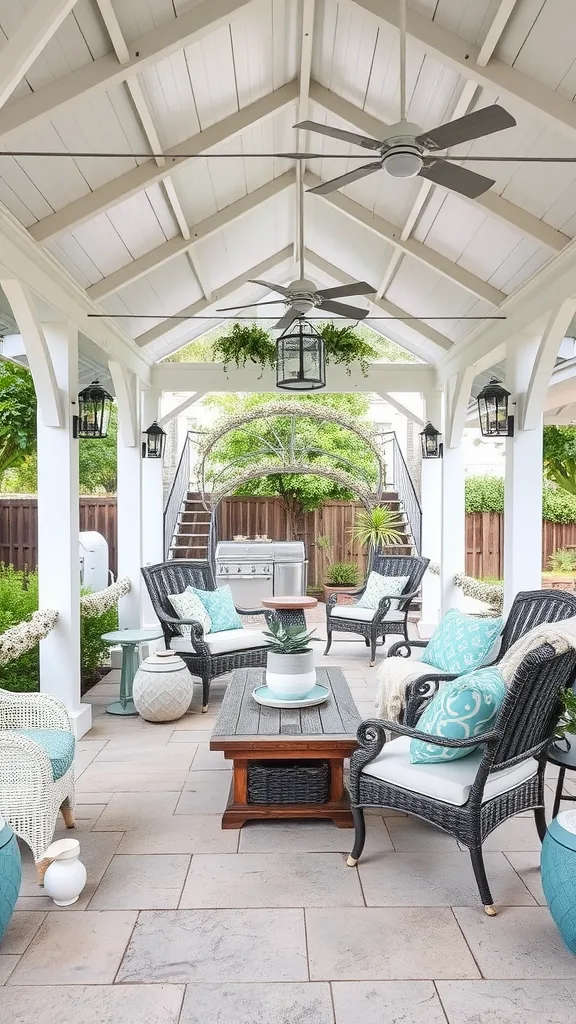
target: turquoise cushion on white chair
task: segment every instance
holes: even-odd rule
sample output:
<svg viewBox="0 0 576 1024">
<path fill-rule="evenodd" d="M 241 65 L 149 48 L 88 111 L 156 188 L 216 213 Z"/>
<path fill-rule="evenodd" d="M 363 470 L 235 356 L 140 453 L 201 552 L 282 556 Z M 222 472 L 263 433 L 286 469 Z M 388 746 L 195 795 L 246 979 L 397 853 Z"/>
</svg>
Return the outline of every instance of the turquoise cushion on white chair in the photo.
<svg viewBox="0 0 576 1024">
<path fill-rule="evenodd" d="M 66 773 L 73 763 L 75 750 L 75 742 L 74 735 L 67 730 L 51 729 L 21 729 L 19 733 L 28 737 L 40 745 L 48 756 L 51 762 L 54 781 L 58 780 Z"/>
<path fill-rule="evenodd" d="M 443 685 L 418 720 L 417 727 L 419 731 L 433 736 L 456 740 L 468 739 L 489 732 L 506 694 L 506 688 L 502 675 L 496 667 L 486 667 L 464 675 Z M 413 738 L 410 747 L 410 759 L 413 764 L 427 764 L 454 760 L 470 755 L 476 747 L 457 748 L 442 746 Z"/>
<path fill-rule="evenodd" d="M 230 585 L 225 585 L 213 591 L 196 590 L 195 592 L 200 599 L 210 616 L 212 633 L 243 628 L 242 620 L 236 611 Z"/>
</svg>

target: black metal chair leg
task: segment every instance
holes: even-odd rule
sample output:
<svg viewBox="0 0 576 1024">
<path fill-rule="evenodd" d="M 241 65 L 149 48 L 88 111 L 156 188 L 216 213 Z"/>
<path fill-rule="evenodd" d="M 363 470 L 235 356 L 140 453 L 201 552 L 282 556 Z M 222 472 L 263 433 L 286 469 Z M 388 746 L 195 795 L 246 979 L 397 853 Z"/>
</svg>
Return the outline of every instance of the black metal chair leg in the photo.
<svg viewBox="0 0 576 1024">
<path fill-rule="evenodd" d="M 365 645 L 366 647 L 370 647 L 370 640 L 367 636 L 365 639 Z"/>
<path fill-rule="evenodd" d="M 324 656 L 326 656 L 330 650 L 332 642 L 332 633 L 329 629 L 327 632 L 327 643 L 324 652 Z"/>
<path fill-rule="evenodd" d="M 208 709 L 210 682 L 211 681 L 209 676 L 202 676 L 202 713 L 206 713 Z"/>
<path fill-rule="evenodd" d="M 376 641 L 377 639 L 375 635 L 372 635 L 370 641 L 370 648 L 371 652 L 370 667 L 374 667 L 376 656 Z"/>
<path fill-rule="evenodd" d="M 348 856 L 347 861 L 348 866 L 355 866 L 361 855 L 365 844 L 366 832 L 364 814 L 364 809 L 361 807 L 352 807 L 352 813 L 354 821 L 355 833 L 355 839 L 352 853 Z"/>
<path fill-rule="evenodd" d="M 559 773 L 555 794 L 554 802 L 553 806 L 552 817 L 555 818 L 559 812 L 563 789 L 566 768 L 560 768 Z"/>
<path fill-rule="evenodd" d="M 482 851 L 481 847 L 469 849 L 473 868 L 480 895 L 481 900 L 484 906 L 485 913 L 489 916 L 496 916 L 496 909 L 489 886 L 485 870 Z"/>
<path fill-rule="evenodd" d="M 540 841 L 543 842 L 547 829 L 546 816 L 544 807 L 539 807 L 534 809 L 535 823 Z"/>
</svg>

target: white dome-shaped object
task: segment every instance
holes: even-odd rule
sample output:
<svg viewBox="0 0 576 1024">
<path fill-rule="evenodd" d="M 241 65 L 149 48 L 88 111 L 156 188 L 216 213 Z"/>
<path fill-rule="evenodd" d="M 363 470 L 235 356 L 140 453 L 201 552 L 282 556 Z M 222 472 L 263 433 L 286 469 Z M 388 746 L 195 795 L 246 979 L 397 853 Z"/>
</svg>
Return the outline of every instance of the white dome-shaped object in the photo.
<svg viewBox="0 0 576 1024">
<path fill-rule="evenodd" d="M 142 718 L 150 722 L 160 722 L 173 721 L 182 717 L 190 706 L 193 696 L 193 680 L 183 660 L 175 652 L 168 650 L 154 653 L 142 662 L 135 676 L 133 684 L 133 698 L 136 709 Z"/>
<path fill-rule="evenodd" d="M 87 874 L 84 864 L 79 860 L 80 852 L 80 842 L 75 839 L 62 839 L 51 844 L 44 853 L 44 860 L 50 861 L 44 876 L 44 889 L 57 906 L 69 906 L 77 901 L 86 884 Z"/>
<path fill-rule="evenodd" d="M 386 172 L 391 176 L 397 178 L 409 178 L 417 176 L 422 168 L 423 164 L 422 157 L 415 147 L 402 146 L 392 152 L 384 158 L 383 165 Z"/>
</svg>

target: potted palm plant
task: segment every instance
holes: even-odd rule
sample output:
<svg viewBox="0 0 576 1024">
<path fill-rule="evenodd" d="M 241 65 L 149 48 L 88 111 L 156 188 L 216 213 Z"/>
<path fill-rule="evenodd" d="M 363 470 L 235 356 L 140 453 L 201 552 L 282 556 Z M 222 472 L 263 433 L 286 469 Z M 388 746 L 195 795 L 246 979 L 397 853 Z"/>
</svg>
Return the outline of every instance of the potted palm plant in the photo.
<svg viewBox="0 0 576 1024">
<path fill-rule="evenodd" d="M 268 642 L 266 677 L 266 684 L 272 696 L 284 699 L 301 700 L 307 696 L 316 684 L 316 674 L 314 666 L 313 649 L 308 645 L 314 631 L 308 632 L 300 626 L 285 626 L 278 620 L 274 620 L 269 623 L 269 629 L 264 633 Z"/>
<path fill-rule="evenodd" d="M 401 545 L 405 538 L 404 524 L 397 512 L 394 511 L 386 504 L 358 511 L 351 532 L 352 538 L 368 549 L 368 563 L 370 567 L 374 554 L 384 547 L 389 546 Z"/>
</svg>

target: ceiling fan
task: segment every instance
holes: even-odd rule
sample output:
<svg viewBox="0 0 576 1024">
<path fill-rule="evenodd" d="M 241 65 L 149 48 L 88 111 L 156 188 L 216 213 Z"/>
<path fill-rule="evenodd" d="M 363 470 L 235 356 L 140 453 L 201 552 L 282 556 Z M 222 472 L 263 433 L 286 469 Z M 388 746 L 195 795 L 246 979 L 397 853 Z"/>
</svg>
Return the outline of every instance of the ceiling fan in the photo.
<svg viewBox="0 0 576 1024">
<path fill-rule="evenodd" d="M 288 309 L 272 329 L 282 331 L 290 327 L 294 320 L 304 317 L 314 308 L 354 320 L 364 319 L 370 311 L 366 308 L 354 306 L 334 300 L 349 296 L 374 294 L 376 289 L 366 282 L 355 282 L 345 285 L 318 289 L 315 283 L 305 277 L 304 256 L 304 239 L 303 186 L 301 176 L 299 182 L 300 196 L 298 226 L 299 238 L 299 278 L 285 286 L 259 279 L 249 282 L 261 285 L 283 296 L 281 299 L 265 301 L 258 303 L 249 303 L 239 306 L 219 308 L 216 312 L 232 312 L 264 305 L 281 304 L 288 305 Z"/>
<path fill-rule="evenodd" d="M 399 0 L 400 12 L 399 24 L 400 34 L 400 121 L 390 126 L 382 140 L 307 120 L 297 123 L 295 128 L 314 132 L 360 146 L 378 153 L 377 159 L 308 190 L 316 194 L 326 194 L 383 169 L 390 177 L 405 178 L 422 177 L 470 198 L 475 198 L 490 189 L 495 180 L 450 162 L 446 155 L 438 158 L 434 154 L 450 147 L 475 140 L 516 125 L 514 117 L 498 104 L 487 106 L 425 132 L 417 125 L 406 121 L 406 0 Z"/>
</svg>

